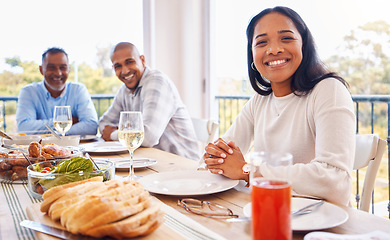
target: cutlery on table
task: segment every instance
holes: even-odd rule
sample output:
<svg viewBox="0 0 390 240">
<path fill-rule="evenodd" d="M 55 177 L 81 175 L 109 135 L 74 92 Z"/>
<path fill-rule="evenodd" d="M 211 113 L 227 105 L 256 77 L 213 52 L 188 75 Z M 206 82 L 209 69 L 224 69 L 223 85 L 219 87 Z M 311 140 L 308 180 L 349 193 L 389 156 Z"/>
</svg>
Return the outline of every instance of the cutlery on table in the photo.
<svg viewBox="0 0 390 240">
<path fill-rule="evenodd" d="M 324 204 L 325 200 L 321 200 L 314 203 L 310 204 L 295 211 L 290 214 L 292 215 L 290 216 L 295 217 L 303 215 L 308 214 L 314 211 L 319 207 Z M 225 220 L 228 222 L 241 222 L 250 221 L 251 219 L 251 217 L 242 217 L 238 218 L 231 218 Z"/>
<path fill-rule="evenodd" d="M 10 140 L 12 140 L 14 139 L 1 130 L 0 131 L 0 136 L 3 137 L 4 137 Z"/>
<path fill-rule="evenodd" d="M 28 220 L 22 220 L 24 221 L 20 222 L 20 226 L 22 226 L 40 232 L 62 239 L 72 239 L 77 240 L 88 239 L 98 239 L 86 236 L 73 234 L 67 231 L 57 228 L 46 225 L 36 222 Z"/>
<path fill-rule="evenodd" d="M 324 204 L 325 201 L 323 200 L 319 200 L 321 201 L 316 202 L 304 207 L 293 212 L 292 211 L 292 216 L 298 216 L 310 213 L 314 211 L 323 204 Z"/>
<path fill-rule="evenodd" d="M 45 124 L 46 128 L 58 139 L 61 140 L 61 137 L 53 130 L 55 129 L 53 129 L 47 124 Z"/>
</svg>

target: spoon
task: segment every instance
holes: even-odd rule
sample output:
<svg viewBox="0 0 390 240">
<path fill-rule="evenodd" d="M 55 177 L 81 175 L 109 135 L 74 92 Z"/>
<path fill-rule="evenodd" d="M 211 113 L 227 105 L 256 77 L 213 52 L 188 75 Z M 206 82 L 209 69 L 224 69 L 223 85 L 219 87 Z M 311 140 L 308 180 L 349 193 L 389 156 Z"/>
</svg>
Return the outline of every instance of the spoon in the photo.
<svg viewBox="0 0 390 240">
<path fill-rule="evenodd" d="M 58 139 L 61 140 L 62 139 L 51 127 L 47 124 L 45 124 L 46 128 Z"/>
<path fill-rule="evenodd" d="M 91 160 L 94 165 L 95 166 L 97 170 L 101 170 L 100 169 L 96 163 L 92 158 L 86 151 L 84 154 L 84 155 Z"/>
</svg>

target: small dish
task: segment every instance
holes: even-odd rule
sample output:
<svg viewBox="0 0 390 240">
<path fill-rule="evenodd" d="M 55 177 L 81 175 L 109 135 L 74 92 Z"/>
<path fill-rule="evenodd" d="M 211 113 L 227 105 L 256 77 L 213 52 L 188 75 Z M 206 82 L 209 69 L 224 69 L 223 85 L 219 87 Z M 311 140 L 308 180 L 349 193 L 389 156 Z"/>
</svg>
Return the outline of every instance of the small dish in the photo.
<svg viewBox="0 0 390 240">
<path fill-rule="evenodd" d="M 128 149 L 123 146 L 119 141 L 112 141 L 108 142 L 97 142 L 82 144 L 82 146 L 85 150 L 87 152 L 90 154 L 97 155 L 108 155 L 115 154 L 128 153 Z"/>
<path fill-rule="evenodd" d="M 31 165 L 27 167 L 28 183 L 28 187 L 31 194 L 34 198 L 42 199 L 42 194 L 49 189 L 53 187 L 90 178 L 98 176 L 103 176 L 104 181 L 110 180 L 114 178 L 115 174 L 115 168 L 114 163 L 108 160 L 95 160 L 100 170 L 95 169 L 91 172 L 87 172 L 61 173 L 44 173 L 37 171 L 35 171 L 36 169 L 43 170 L 47 167 L 52 169 L 56 166 L 69 159 L 63 160 L 54 160 L 42 162 Z"/>
<path fill-rule="evenodd" d="M 82 143 L 96 141 L 98 140 L 98 137 L 95 135 L 84 135 L 80 136 L 80 143 Z"/>
<path fill-rule="evenodd" d="M 141 158 L 137 159 L 134 159 L 134 167 L 135 169 L 148 167 L 157 164 L 157 160 L 146 158 Z M 122 160 L 124 159 L 118 161 L 114 161 L 116 170 L 119 171 L 129 171 L 130 165 L 130 159 Z"/>
</svg>

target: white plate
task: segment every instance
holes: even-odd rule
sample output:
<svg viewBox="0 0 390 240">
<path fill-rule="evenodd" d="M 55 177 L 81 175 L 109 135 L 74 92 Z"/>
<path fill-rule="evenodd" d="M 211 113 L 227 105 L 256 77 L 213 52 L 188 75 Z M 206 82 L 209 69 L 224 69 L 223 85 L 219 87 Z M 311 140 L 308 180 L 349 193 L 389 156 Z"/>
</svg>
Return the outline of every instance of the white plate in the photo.
<svg viewBox="0 0 390 240">
<path fill-rule="evenodd" d="M 113 141 L 111 142 L 97 142 L 84 144 L 80 145 L 85 149 L 85 151 L 91 154 L 102 155 L 107 155 L 116 153 L 116 154 L 128 152 L 127 148 L 126 148 L 118 141 Z"/>
<path fill-rule="evenodd" d="M 343 209 L 337 206 L 327 202 L 326 202 L 318 208 L 313 212 L 308 214 L 292 217 L 292 231 L 310 231 L 315 230 L 326 229 L 334 227 L 340 225 L 344 223 L 348 220 L 348 213 Z M 318 201 L 318 200 L 303 198 L 297 198 L 293 197 L 292 200 L 291 210 L 292 212 L 306 206 L 310 204 Z M 251 203 L 244 205 L 243 212 L 245 216 L 250 217 L 251 215 Z"/>
<path fill-rule="evenodd" d="M 157 160 L 146 158 L 140 158 L 138 159 L 134 159 L 134 168 L 142 168 L 151 166 L 156 164 L 157 162 Z M 119 160 L 109 159 L 115 163 L 115 167 L 117 171 L 129 171 L 130 165 L 130 159 L 126 159 L 124 160 L 122 159 L 118 161 Z"/>
<path fill-rule="evenodd" d="M 205 195 L 224 191 L 232 188 L 236 186 L 239 182 L 238 180 L 232 180 L 220 175 L 213 174 L 208 171 L 201 171 L 191 170 L 189 171 L 181 171 L 158 173 L 148 175 L 140 179 L 140 183 L 144 186 L 145 189 L 151 192 L 161 194 L 167 195 L 186 196 Z"/>
<path fill-rule="evenodd" d="M 94 141 L 98 139 L 99 138 L 95 135 L 83 135 L 85 136 L 80 136 L 80 141 L 81 143 Z"/>
</svg>

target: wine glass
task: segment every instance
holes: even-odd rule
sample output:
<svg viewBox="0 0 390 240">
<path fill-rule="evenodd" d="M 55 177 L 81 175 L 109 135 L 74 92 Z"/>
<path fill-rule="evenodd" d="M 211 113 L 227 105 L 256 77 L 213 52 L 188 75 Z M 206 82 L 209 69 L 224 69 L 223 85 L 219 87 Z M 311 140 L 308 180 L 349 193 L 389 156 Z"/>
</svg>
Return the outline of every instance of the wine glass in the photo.
<svg viewBox="0 0 390 240">
<path fill-rule="evenodd" d="M 3 111 L 3 106 L 0 106 L 0 129 L 3 129 L 4 120 Z"/>
<path fill-rule="evenodd" d="M 120 116 L 118 130 L 118 137 L 121 144 L 127 148 L 130 154 L 130 168 L 128 177 L 125 178 L 125 180 L 136 180 L 136 177 L 134 173 L 134 165 L 133 152 L 142 144 L 144 137 L 144 128 L 142 116 L 142 112 L 126 111 L 121 111 Z"/>
<path fill-rule="evenodd" d="M 53 123 L 56 130 L 60 132 L 64 137 L 65 135 L 65 133 L 71 128 L 72 124 L 72 117 L 71 110 L 70 106 L 55 106 L 54 110 L 53 119 Z"/>
</svg>

